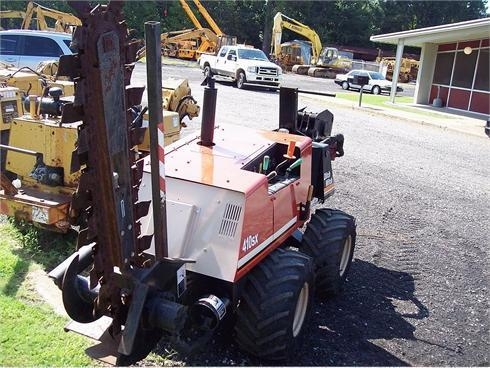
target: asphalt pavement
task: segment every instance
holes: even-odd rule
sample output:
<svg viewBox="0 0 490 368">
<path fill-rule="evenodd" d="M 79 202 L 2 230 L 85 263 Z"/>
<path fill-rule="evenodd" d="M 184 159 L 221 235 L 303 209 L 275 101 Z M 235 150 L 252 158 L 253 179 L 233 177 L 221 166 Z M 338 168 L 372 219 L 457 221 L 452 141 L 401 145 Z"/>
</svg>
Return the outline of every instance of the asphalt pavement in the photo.
<svg viewBox="0 0 490 368">
<path fill-rule="evenodd" d="M 419 124 L 435 126 L 445 130 L 451 130 L 484 138 L 488 138 L 485 132 L 485 125 L 490 116 L 485 117 L 481 115 L 445 108 L 438 108 L 430 105 L 397 103 L 393 104 L 387 102 L 385 106 L 370 105 L 363 102 L 359 108 L 358 100 L 354 102 L 340 98 L 316 97 L 308 96 L 313 99 L 328 100 L 328 104 L 341 106 L 389 117 L 396 117 Z M 167 58 L 163 58 L 163 77 L 184 77 L 188 79 L 195 98 L 198 85 L 202 82 L 202 73 L 196 62 Z M 333 83 L 333 79 L 317 78 L 289 73 L 284 73 L 282 85 L 304 89 L 335 93 L 339 91 L 339 87 Z M 412 96 L 416 87 L 413 83 L 403 84 L 405 96 Z M 145 65 L 139 62 L 135 70 L 141 70 Z M 404 108 L 399 110 L 400 106 Z"/>
</svg>

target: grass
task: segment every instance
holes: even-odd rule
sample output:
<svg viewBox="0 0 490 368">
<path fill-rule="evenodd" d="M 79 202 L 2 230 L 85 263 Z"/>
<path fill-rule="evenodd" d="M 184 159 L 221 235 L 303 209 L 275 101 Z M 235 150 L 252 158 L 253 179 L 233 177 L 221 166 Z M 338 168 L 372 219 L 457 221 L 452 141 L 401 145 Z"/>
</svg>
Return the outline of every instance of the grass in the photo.
<svg viewBox="0 0 490 368">
<path fill-rule="evenodd" d="M 67 321 L 64 317 L 59 316 L 54 313 L 50 306 L 40 299 L 27 278 L 28 273 L 37 269 L 51 269 L 69 253 L 73 246 L 69 246 L 70 238 L 56 234 L 47 233 L 30 226 L 16 226 L 13 222 L 4 221 L 0 222 L 0 366 L 72 366 L 93 365 L 94 362 L 85 355 L 84 349 L 91 345 L 89 340 L 73 333 L 69 334 L 64 332 L 63 328 Z"/>
<path fill-rule="evenodd" d="M 364 92 L 363 91 L 362 102 L 374 106 L 386 107 L 386 104 L 390 101 L 390 96 L 386 95 L 374 95 L 370 93 Z M 359 93 L 352 93 L 340 92 L 335 94 L 337 98 L 339 98 L 355 102 L 359 102 Z M 414 98 L 407 96 L 396 97 L 396 103 L 412 103 Z"/>
<path fill-rule="evenodd" d="M 442 116 L 440 114 L 419 108 L 408 106 L 403 104 L 409 104 L 413 103 L 413 97 L 403 96 L 395 97 L 395 104 L 390 103 L 390 96 L 386 95 L 375 95 L 368 93 L 363 93 L 362 100 L 362 105 L 368 105 L 376 107 L 407 112 L 421 115 L 425 116 L 440 117 Z M 336 94 L 336 98 L 338 98 L 354 102 L 359 102 L 359 93 L 351 93 L 341 92 Z M 444 118 L 450 118 L 449 116 Z"/>
<path fill-rule="evenodd" d="M 73 252 L 75 239 L 74 235 L 63 235 L 41 230 L 29 225 L 18 223 L 0 215 L 0 367 L 25 366 L 92 366 L 100 364 L 87 356 L 83 350 L 94 344 L 90 340 L 74 333 L 65 333 L 63 329 L 68 320 L 54 313 L 51 307 L 41 299 L 28 277 L 29 273 L 39 270 L 50 271 Z M 175 352 L 169 351 L 159 351 L 157 355 L 154 351 L 141 363 L 145 365 L 162 366 L 175 366 L 184 364 L 179 361 L 171 360 Z"/>
</svg>

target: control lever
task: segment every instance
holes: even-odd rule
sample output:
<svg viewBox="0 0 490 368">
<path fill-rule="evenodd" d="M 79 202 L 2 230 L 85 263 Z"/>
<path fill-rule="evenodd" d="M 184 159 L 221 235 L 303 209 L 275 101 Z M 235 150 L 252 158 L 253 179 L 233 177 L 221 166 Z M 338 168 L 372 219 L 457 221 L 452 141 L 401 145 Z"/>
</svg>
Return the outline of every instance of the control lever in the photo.
<svg viewBox="0 0 490 368">
<path fill-rule="evenodd" d="M 303 161 L 302 158 L 299 158 L 289 166 L 286 170 L 286 177 L 288 177 L 291 172 L 296 168 L 301 165 L 302 161 Z"/>
</svg>

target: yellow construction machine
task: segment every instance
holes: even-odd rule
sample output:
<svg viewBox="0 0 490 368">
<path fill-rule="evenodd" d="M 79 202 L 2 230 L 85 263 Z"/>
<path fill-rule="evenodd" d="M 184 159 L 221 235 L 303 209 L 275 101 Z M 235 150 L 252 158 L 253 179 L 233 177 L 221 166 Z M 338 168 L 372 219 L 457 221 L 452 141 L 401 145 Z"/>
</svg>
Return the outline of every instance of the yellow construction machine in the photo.
<svg viewBox="0 0 490 368">
<path fill-rule="evenodd" d="M 25 11 L 13 11 L 9 10 L 0 12 L 0 18 L 21 18 L 22 22 L 21 29 L 32 29 L 71 33 L 73 32 L 74 27 L 81 25 L 80 19 L 70 13 L 67 13 L 45 7 L 31 1 L 27 5 L 27 6 Z M 31 25 L 32 21 L 35 21 L 35 25 Z"/>
<path fill-rule="evenodd" d="M 401 83 L 406 83 L 417 79 L 419 64 L 418 60 L 407 58 L 402 58 L 401 61 L 399 74 L 398 79 Z M 396 58 L 392 57 L 384 57 L 377 60 L 379 61 L 381 73 L 385 75 L 386 79 L 392 80 L 393 76 L 393 72 L 395 68 Z"/>
<path fill-rule="evenodd" d="M 348 71 L 352 66 L 352 60 L 344 57 L 339 53 L 338 49 L 330 47 L 323 47 L 320 39 L 317 33 L 313 29 L 306 25 L 279 12 L 274 17 L 272 36 L 271 54 L 276 61 L 286 69 L 298 74 L 306 74 L 316 77 L 329 77 L 334 78 L 336 73 L 342 73 Z M 293 43 L 281 44 L 283 28 L 290 30 L 306 38 L 311 44 L 311 54 L 307 52 L 301 51 L 301 47 L 300 43 Z"/>
<path fill-rule="evenodd" d="M 14 71 L 0 82 L 0 104 L 1 108 L 0 125 L 0 154 L 1 162 L 0 213 L 28 222 L 51 231 L 66 232 L 81 220 L 76 212 L 70 209 L 70 202 L 79 182 L 81 164 L 73 153 L 83 151 L 86 143 L 80 131 L 80 121 L 74 121 L 73 94 L 65 94 L 69 87 L 73 91 L 73 82 L 52 80 L 48 82 L 39 75 L 31 71 Z M 171 80 L 162 81 L 163 119 L 165 134 L 164 145 L 172 143 L 180 138 L 181 127 L 186 125 L 182 121 L 186 116 L 190 119 L 199 115 L 200 109 L 193 97 L 187 79 Z M 141 156 L 145 156 L 149 150 L 148 116 L 142 106 L 133 106 L 130 110 L 135 131 L 145 137 L 137 149 Z"/>
<path fill-rule="evenodd" d="M 203 27 L 202 23 L 198 19 L 191 9 L 188 3 L 184 0 L 179 0 L 182 7 L 193 24 L 195 28 L 166 32 L 161 35 L 162 54 L 166 56 L 189 60 L 196 60 L 204 53 L 210 53 L 215 54 L 223 45 L 235 45 L 237 41 L 235 36 L 225 35 L 206 9 L 199 0 L 193 0 L 199 12 L 209 24 L 210 28 Z M 144 47 L 137 53 L 137 59 L 141 59 L 147 53 Z"/>
<path fill-rule="evenodd" d="M 57 61 L 41 62 L 36 71 L 26 67 L 22 68 L 16 68 L 6 63 L 0 62 L 0 84 L 18 88 L 24 96 L 33 95 L 42 95 L 46 93 L 46 89 L 52 87 L 60 87 L 64 96 L 74 96 L 74 83 L 66 78 L 56 78 L 59 62 Z"/>
</svg>

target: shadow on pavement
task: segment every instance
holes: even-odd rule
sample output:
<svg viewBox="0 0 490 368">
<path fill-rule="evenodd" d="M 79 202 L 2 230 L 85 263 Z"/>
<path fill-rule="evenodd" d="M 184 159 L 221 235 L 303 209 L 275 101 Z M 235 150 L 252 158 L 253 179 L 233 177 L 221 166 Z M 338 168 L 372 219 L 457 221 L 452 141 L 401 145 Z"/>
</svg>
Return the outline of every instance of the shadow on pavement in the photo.
<svg viewBox="0 0 490 368">
<path fill-rule="evenodd" d="M 401 366 L 409 364 L 369 340 L 381 340 L 402 339 L 415 340 L 414 334 L 415 328 L 406 318 L 421 319 L 426 318 L 429 314 L 428 310 L 414 295 L 415 290 L 413 277 L 409 273 L 391 270 L 357 259 L 352 265 L 345 289 L 338 297 L 316 305 L 310 327 L 310 332 L 301 364 L 323 365 L 376 366 Z M 309 360 L 311 355 L 317 356 L 317 360 Z"/>
<path fill-rule="evenodd" d="M 175 358 L 185 361 L 186 365 L 214 365 L 293 366 L 406 366 L 410 364 L 369 340 L 415 339 L 414 334 L 415 328 L 405 318 L 422 319 L 428 316 L 428 309 L 414 297 L 414 280 L 410 274 L 380 267 L 361 260 L 354 260 L 344 291 L 338 296 L 323 302 L 318 301 L 314 303 L 310 323 L 305 331 L 303 344 L 288 362 L 272 362 L 253 358 L 241 352 L 228 333 L 221 333 L 209 344 L 206 350 L 190 357 L 175 356 Z"/>
</svg>

